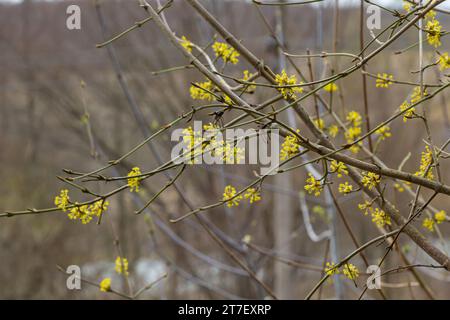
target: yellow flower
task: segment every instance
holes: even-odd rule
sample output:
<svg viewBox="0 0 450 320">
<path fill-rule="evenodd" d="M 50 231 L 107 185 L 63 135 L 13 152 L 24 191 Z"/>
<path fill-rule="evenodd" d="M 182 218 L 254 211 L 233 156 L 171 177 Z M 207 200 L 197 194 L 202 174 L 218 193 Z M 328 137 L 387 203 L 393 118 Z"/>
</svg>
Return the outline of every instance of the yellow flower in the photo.
<svg viewBox="0 0 450 320">
<path fill-rule="evenodd" d="M 360 126 L 362 122 L 362 118 L 360 114 L 358 112 L 354 111 L 350 111 L 347 116 L 346 119 L 351 122 L 354 127 L 358 127 Z"/>
<path fill-rule="evenodd" d="M 450 68 L 450 58 L 448 53 L 446 52 L 441 55 L 440 54 L 439 61 L 439 69 L 442 71 Z"/>
<path fill-rule="evenodd" d="M 418 85 L 417 87 L 415 87 L 412 94 L 411 95 L 411 104 L 414 104 L 418 102 L 424 97 L 428 95 L 428 93 L 426 89 L 425 89 L 423 93 L 421 95 L 421 89 Z"/>
<path fill-rule="evenodd" d="M 372 172 L 367 172 L 369 173 L 363 173 L 363 177 L 361 181 L 365 187 L 366 187 L 370 190 L 375 187 L 380 183 L 381 179 L 381 178 L 379 175 Z"/>
<path fill-rule="evenodd" d="M 361 126 L 360 128 L 361 122 L 361 117 L 358 112 L 352 111 L 347 115 L 347 120 L 351 122 L 353 125 L 353 127 L 348 128 L 344 135 L 346 139 L 348 144 L 351 144 L 361 135 L 362 131 Z M 352 153 L 356 154 L 359 152 L 360 148 L 361 142 L 357 144 L 353 144 L 349 149 Z"/>
<path fill-rule="evenodd" d="M 66 208 L 69 204 L 70 197 L 69 197 L 67 188 L 60 191 L 60 195 L 55 197 L 54 204 L 60 209 L 65 212 L 67 210 Z"/>
<path fill-rule="evenodd" d="M 320 118 L 316 119 L 314 121 L 315 126 L 319 129 L 322 130 L 325 126 L 324 120 Z"/>
<path fill-rule="evenodd" d="M 242 80 L 248 82 L 253 75 L 248 70 L 244 70 L 243 72 L 243 76 Z M 254 85 L 248 85 L 247 89 L 246 87 L 246 92 L 248 93 L 252 93 L 256 90 L 256 86 Z"/>
<path fill-rule="evenodd" d="M 296 85 L 297 83 L 297 79 L 295 75 L 288 76 L 285 70 L 283 69 L 281 73 L 282 74 L 277 74 L 275 79 L 276 83 L 280 86 L 287 86 Z M 304 88 L 300 87 L 287 87 L 285 88 L 280 88 L 278 89 L 283 96 L 283 97 L 287 99 L 288 98 L 296 99 L 295 93 L 298 92 L 298 93 L 302 93 Z M 300 82 L 301 85 L 304 82 Z"/>
<path fill-rule="evenodd" d="M 376 225 L 380 227 L 384 227 L 386 225 L 391 225 L 391 221 L 390 216 L 383 211 L 378 208 L 376 208 L 372 213 L 372 221 L 377 224 Z"/>
<path fill-rule="evenodd" d="M 109 205 L 109 202 L 107 201 L 99 200 L 97 201 L 89 207 L 89 210 L 92 215 L 96 215 L 98 217 L 105 211 L 106 211 Z"/>
<path fill-rule="evenodd" d="M 104 200 L 99 200 L 88 206 L 89 205 L 80 205 L 76 202 L 74 207 L 70 209 L 68 215 L 69 219 L 74 220 L 79 219 L 83 224 L 87 224 L 92 221 L 93 217 L 95 216 L 99 217 L 105 210 L 106 212 L 109 202 Z"/>
<path fill-rule="evenodd" d="M 182 130 L 183 137 L 183 141 L 186 146 L 186 150 L 183 154 L 183 158 L 186 159 L 188 164 L 194 164 L 195 162 L 202 153 L 204 149 L 203 147 L 203 143 L 205 139 L 202 136 L 201 131 L 194 131 L 190 126 Z M 214 137 L 214 131 L 209 131 L 206 133 L 210 140 L 210 144 L 209 149 L 211 149 L 215 152 L 218 152 L 213 149 L 217 146 Z"/>
<path fill-rule="evenodd" d="M 297 136 L 293 134 L 286 136 L 284 141 L 282 144 L 280 154 L 280 159 L 282 160 L 286 160 L 299 153 L 300 151 L 300 147 L 299 140 Z"/>
<path fill-rule="evenodd" d="M 188 40 L 185 36 L 182 36 L 182 38 L 180 42 L 181 44 L 185 49 L 186 50 L 191 53 L 192 52 L 193 44 L 192 42 Z"/>
<path fill-rule="evenodd" d="M 428 145 L 424 147 L 426 149 L 423 153 L 422 151 L 420 166 L 419 170 L 414 174 L 417 176 L 425 177 L 425 174 L 427 179 L 432 180 L 434 179 L 434 175 L 431 166 L 433 162 L 433 156 L 432 151 L 429 147 Z"/>
<path fill-rule="evenodd" d="M 405 111 L 404 113 L 403 114 L 403 121 L 405 122 L 409 119 L 411 119 L 414 115 L 415 109 L 414 107 L 409 109 L 410 105 L 407 101 L 404 101 L 400 106 L 400 110 L 401 112 Z M 404 110 L 408 110 L 406 111 Z"/>
<path fill-rule="evenodd" d="M 225 62 L 229 62 L 233 64 L 237 64 L 238 62 L 238 58 L 240 55 L 235 49 L 227 44 L 228 43 L 215 42 L 212 47 L 217 57 L 222 58 Z"/>
<path fill-rule="evenodd" d="M 251 204 L 255 202 L 257 202 L 261 200 L 261 197 L 260 193 L 257 189 L 253 188 L 249 188 L 245 191 L 247 192 L 244 194 L 245 199 L 249 199 L 249 200 Z"/>
<path fill-rule="evenodd" d="M 427 39 L 430 45 L 434 46 L 435 47 L 439 47 L 441 44 L 440 38 L 441 36 L 441 31 L 442 27 L 439 22 L 438 20 L 434 19 L 435 20 L 428 21 L 426 27 L 427 35 Z"/>
<path fill-rule="evenodd" d="M 392 85 L 393 75 L 392 75 L 385 73 L 382 74 L 378 73 L 377 76 L 376 83 L 376 87 L 379 88 L 389 88 L 390 85 Z"/>
<path fill-rule="evenodd" d="M 435 221 L 433 219 L 429 218 L 425 218 L 423 221 L 422 226 L 427 229 L 431 232 L 435 231 L 434 230 Z"/>
<path fill-rule="evenodd" d="M 340 183 L 339 186 L 339 192 L 345 194 L 347 194 L 353 191 L 353 186 L 346 181 L 345 183 Z"/>
<path fill-rule="evenodd" d="M 353 154 L 357 154 L 360 150 L 360 146 L 358 145 L 352 145 L 349 149 Z M 351 141 L 347 141 L 350 143 L 351 143 Z"/>
<path fill-rule="evenodd" d="M 334 274 L 339 274 L 340 272 L 336 264 L 332 262 L 327 262 L 326 264 L 325 273 L 329 276 L 336 275 Z"/>
<path fill-rule="evenodd" d="M 89 215 L 88 205 L 83 205 L 81 206 L 76 206 L 70 209 L 69 213 L 68 214 L 69 219 L 73 220 L 80 219 L 86 215 Z M 78 203 L 74 203 L 77 205 L 78 205 Z"/>
<path fill-rule="evenodd" d="M 436 16 L 436 11 L 434 10 L 430 10 L 425 16 L 425 18 L 430 20 L 434 20 Z"/>
<path fill-rule="evenodd" d="M 107 292 L 111 290 L 111 278 L 104 278 L 100 283 L 99 287 L 102 292 Z"/>
<path fill-rule="evenodd" d="M 402 191 L 403 193 L 405 189 L 404 188 L 400 183 L 396 183 L 395 182 L 394 187 L 397 191 L 401 193 Z"/>
<path fill-rule="evenodd" d="M 237 193 L 236 190 L 233 186 L 229 185 L 225 187 L 223 195 L 223 201 L 227 201 L 227 206 L 230 207 L 237 206 L 239 205 L 239 201 L 242 200 L 242 195 L 236 196 Z"/>
<path fill-rule="evenodd" d="M 345 136 L 348 142 L 350 143 L 354 141 L 356 139 L 361 135 L 362 131 L 361 127 L 360 127 L 354 126 L 356 127 L 350 127 L 345 134 Z"/>
<path fill-rule="evenodd" d="M 379 139 L 381 140 L 385 140 L 387 138 L 391 137 L 390 127 L 386 125 L 384 125 L 374 132 L 380 136 Z"/>
<path fill-rule="evenodd" d="M 403 8 L 406 12 L 410 12 L 412 8 L 412 4 L 407 1 L 403 1 Z"/>
<path fill-rule="evenodd" d="M 222 154 L 224 163 L 229 164 L 239 164 L 244 157 L 244 151 L 243 149 L 236 146 L 233 146 L 230 142 L 224 141 L 223 142 L 223 143 L 215 148 L 215 153 L 218 154 Z"/>
<path fill-rule="evenodd" d="M 440 210 L 442 211 L 436 212 L 434 217 L 437 223 L 439 224 L 445 221 L 446 221 L 447 218 L 446 213 L 444 210 Z"/>
<path fill-rule="evenodd" d="M 206 81 L 201 83 L 195 82 L 196 86 L 192 85 L 190 88 L 190 94 L 193 99 L 202 100 L 206 100 L 211 101 L 215 100 L 216 97 L 211 93 L 214 89 L 214 86 L 211 81 Z"/>
<path fill-rule="evenodd" d="M 358 279 L 359 273 L 357 267 L 352 264 L 346 263 L 348 264 L 345 264 L 343 269 L 343 273 L 348 279 L 352 280 L 356 280 L 357 277 Z"/>
<path fill-rule="evenodd" d="M 348 175 L 348 169 L 346 165 L 342 162 L 339 162 L 335 160 L 333 160 L 330 165 L 330 172 L 335 173 L 337 173 L 337 175 L 340 179 L 341 178 L 343 174 Z"/>
<path fill-rule="evenodd" d="M 338 90 L 338 86 L 333 82 L 331 83 L 330 83 L 326 85 L 325 85 L 323 89 L 328 92 L 334 92 Z"/>
<path fill-rule="evenodd" d="M 304 189 L 310 194 L 314 193 L 315 197 L 320 196 L 320 195 L 323 190 L 323 185 L 320 181 L 316 180 L 312 174 L 310 173 L 308 173 L 309 177 L 306 181 L 307 183 L 308 184 L 304 186 Z"/>
<path fill-rule="evenodd" d="M 130 187 L 130 191 L 132 192 L 134 191 L 139 192 L 139 186 L 141 178 L 139 177 L 135 177 L 133 176 L 141 175 L 141 171 L 140 171 L 139 167 L 134 167 L 128 174 L 128 186 Z"/>
<path fill-rule="evenodd" d="M 364 211 L 364 215 L 367 215 L 374 210 L 372 208 L 372 203 L 368 201 L 366 201 L 362 204 L 358 204 L 358 206 L 359 210 Z"/>
<path fill-rule="evenodd" d="M 339 132 L 339 127 L 336 125 L 332 125 L 328 128 L 328 132 L 331 137 L 335 138 Z"/>
<path fill-rule="evenodd" d="M 351 185 L 347 182 L 343 183 L 342 182 L 339 186 L 339 192 L 345 194 L 351 193 L 353 190 L 353 186 Z"/>
<path fill-rule="evenodd" d="M 128 261 L 126 258 L 122 258 L 119 256 L 118 256 L 115 261 L 115 271 L 119 274 L 124 274 L 122 275 L 127 276 L 129 275 L 128 268 Z"/>
</svg>

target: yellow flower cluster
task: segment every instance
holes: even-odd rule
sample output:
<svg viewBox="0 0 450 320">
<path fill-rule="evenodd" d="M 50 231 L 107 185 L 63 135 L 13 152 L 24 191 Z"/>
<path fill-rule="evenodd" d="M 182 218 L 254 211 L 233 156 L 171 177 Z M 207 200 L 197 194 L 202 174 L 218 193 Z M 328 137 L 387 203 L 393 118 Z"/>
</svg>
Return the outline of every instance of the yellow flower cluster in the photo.
<svg viewBox="0 0 450 320">
<path fill-rule="evenodd" d="M 98 200 L 92 204 L 88 206 L 89 205 L 82 205 L 78 206 L 76 202 L 76 206 L 71 209 L 68 214 L 69 219 L 74 220 L 79 219 L 83 224 L 87 224 L 92 221 L 93 217 L 96 216 L 99 218 L 102 214 L 104 212 L 108 209 L 109 202 L 104 200 Z"/>
<path fill-rule="evenodd" d="M 417 3 L 413 3 L 409 1 L 405 0 L 403 2 L 403 7 L 405 11 L 409 13 L 412 9 L 417 7 Z M 426 19 L 431 19 L 431 20 L 435 19 L 436 13 L 436 11 L 434 10 L 430 10 L 425 16 Z"/>
<path fill-rule="evenodd" d="M 358 112 L 354 111 L 350 111 L 347 116 L 346 119 L 348 121 L 353 125 L 351 126 L 357 127 L 361 126 L 362 122 L 362 118 L 360 114 Z"/>
<path fill-rule="evenodd" d="M 241 148 L 234 145 L 233 142 L 228 141 L 224 141 L 221 139 L 216 139 L 215 135 L 216 135 L 218 128 L 214 124 L 203 125 L 205 132 L 204 137 L 200 131 L 194 132 L 191 126 L 183 130 L 183 140 L 188 149 L 188 154 L 183 155 L 189 159 L 186 163 L 192 164 L 196 163 L 195 159 L 200 159 L 201 155 L 209 154 L 213 157 L 217 157 L 220 155 L 224 163 L 231 164 L 239 164 L 244 157 L 244 150 Z"/>
<path fill-rule="evenodd" d="M 243 78 L 240 80 L 246 81 L 248 82 L 251 78 L 253 75 L 248 70 L 244 70 L 243 73 Z M 245 92 L 249 93 L 253 93 L 256 89 L 256 86 L 254 85 L 247 85 L 247 89 L 246 87 Z"/>
<path fill-rule="evenodd" d="M 245 199 L 249 199 L 250 204 L 257 202 L 261 200 L 261 196 L 259 191 L 257 189 L 253 188 L 248 188 L 245 193 L 244 196 Z"/>
<path fill-rule="evenodd" d="M 122 275 L 127 276 L 129 275 L 128 268 L 128 260 L 125 258 L 118 256 L 115 261 L 115 271 L 119 274 L 124 274 Z"/>
<path fill-rule="evenodd" d="M 336 125 L 332 125 L 328 128 L 328 132 L 330 136 L 334 138 L 338 135 L 339 131 L 339 127 Z"/>
<path fill-rule="evenodd" d="M 338 267 L 335 263 L 331 262 L 326 262 L 325 273 L 329 276 L 330 276 L 341 273 Z"/>
<path fill-rule="evenodd" d="M 66 207 L 70 204 L 70 198 L 68 194 L 68 190 L 66 189 L 64 189 L 60 191 L 60 195 L 55 197 L 54 204 L 60 209 L 65 212 L 66 211 Z"/>
<path fill-rule="evenodd" d="M 278 89 L 283 96 L 283 97 L 287 99 L 289 98 L 296 99 L 296 97 L 295 93 L 302 93 L 304 88 L 300 87 L 288 87 L 291 86 L 296 85 L 297 83 L 297 79 L 295 75 L 288 76 L 285 70 L 283 69 L 281 73 L 282 74 L 277 74 L 275 78 L 276 83 L 281 87 L 284 86 L 289 86 L 282 88 Z M 299 83 L 302 84 L 302 82 Z"/>
<path fill-rule="evenodd" d="M 442 211 L 436 212 L 434 217 L 436 221 L 438 224 L 442 223 L 447 220 L 447 216 L 445 211 L 444 210 L 440 210 Z"/>
<path fill-rule="evenodd" d="M 100 291 L 105 292 L 107 292 L 111 290 L 111 278 L 104 278 L 100 283 L 99 285 Z"/>
<path fill-rule="evenodd" d="M 426 89 L 425 88 L 423 93 L 421 93 L 421 88 L 418 86 L 413 89 L 413 93 L 411 95 L 411 104 L 414 104 L 418 102 L 424 97 L 428 95 L 428 93 Z"/>
<path fill-rule="evenodd" d="M 439 56 L 439 60 L 438 61 L 440 70 L 442 71 L 450 68 L 450 57 L 448 53 L 446 52 Z"/>
<path fill-rule="evenodd" d="M 388 125 L 384 125 L 375 131 L 376 134 L 379 135 L 379 140 L 385 140 L 387 138 L 391 137 L 392 135 L 390 131 L 390 127 Z"/>
<path fill-rule="evenodd" d="M 304 187 L 305 190 L 310 194 L 315 193 L 313 194 L 317 197 L 320 196 L 321 192 L 322 192 L 324 187 L 321 181 L 315 179 L 314 176 L 310 173 L 308 173 L 309 177 L 306 181 L 307 183 Z"/>
<path fill-rule="evenodd" d="M 188 40 L 185 36 L 182 36 L 180 43 L 185 49 L 186 50 L 191 53 L 192 52 L 193 44 L 192 42 Z"/>
<path fill-rule="evenodd" d="M 333 82 L 331 83 L 330 83 L 326 85 L 325 85 L 323 89 L 328 92 L 334 92 L 338 90 L 338 86 Z"/>
<path fill-rule="evenodd" d="M 280 159 L 282 160 L 286 160 L 299 153 L 300 151 L 300 147 L 299 140 L 297 136 L 293 134 L 286 136 L 283 143 L 282 144 L 280 154 Z"/>
<path fill-rule="evenodd" d="M 362 118 L 360 114 L 358 112 L 354 111 L 350 111 L 346 117 L 347 121 L 351 124 L 351 126 L 345 133 L 345 137 L 347 141 L 347 143 L 351 143 L 359 137 L 362 133 L 361 125 L 362 123 Z M 350 147 L 350 151 L 355 154 L 359 153 L 360 146 L 355 144 L 356 145 L 354 145 Z"/>
<path fill-rule="evenodd" d="M 233 64 L 237 64 L 239 60 L 237 59 L 240 55 L 234 48 L 230 46 L 226 43 L 219 42 L 215 42 L 212 47 L 215 53 L 218 58 L 222 58 L 224 62 L 229 62 Z"/>
<path fill-rule="evenodd" d="M 368 215 L 370 212 L 372 219 L 372 220 L 377 226 L 382 227 L 386 225 L 391 225 L 391 219 L 389 215 L 385 212 L 384 211 L 377 208 L 373 209 L 372 205 L 373 201 L 371 202 L 370 202 L 366 200 L 364 203 L 358 205 L 359 210 L 363 211 L 364 215 Z"/>
<path fill-rule="evenodd" d="M 359 276 L 359 271 L 356 266 L 350 263 L 346 263 L 343 268 L 342 272 L 348 279 L 352 280 L 356 280 Z M 336 275 L 334 274 L 339 274 L 340 272 L 338 265 L 332 262 L 327 262 L 326 265 L 325 269 L 325 273 L 329 276 Z"/>
<path fill-rule="evenodd" d="M 214 89 L 214 86 L 211 81 L 207 81 L 199 83 L 197 81 L 195 84 L 196 86 L 192 85 L 190 88 L 190 94 L 193 99 L 199 100 L 203 100 L 212 101 L 216 98 L 212 93 Z"/>
<path fill-rule="evenodd" d="M 391 225 L 391 220 L 389 215 L 382 210 L 381 210 L 378 208 L 376 208 L 376 209 L 372 211 L 372 220 L 376 225 L 380 227 L 384 227 L 386 225 Z"/>
<path fill-rule="evenodd" d="M 393 75 L 385 73 L 382 74 L 378 73 L 377 76 L 376 83 L 376 87 L 379 88 L 389 88 L 390 85 L 392 85 Z"/>
<path fill-rule="evenodd" d="M 342 162 L 341 162 L 334 160 L 333 160 L 330 165 L 330 172 L 335 173 L 337 173 L 338 178 L 340 178 L 344 175 L 348 175 L 348 169 L 346 165 Z"/>
<path fill-rule="evenodd" d="M 404 0 L 403 3 L 403 8 L 406 12 L 410 12 L 412 8 L 412 4 L 409 2 Z"/>
<path fill-rule="evenodd" d="M 439 21 L 433 18 L 431 21 L 428 21 L 425 29 L 427 33 L 427 39 L 429 44 L 437 48 L 437 47 L 441 46 L 441 40 L 440 42 L 442 26 L 440 25 Z"/>
<path fill-rule="evenodd" d="M 317 119 L 316 119 L 313 121 L 315 125 L 318 129 L 323 130 L 325 126 L 325 123 L 323 119 L 319 118 Z"/>
<path fill-rule="evenodd" d="M 355 265 L 348 263 L 344 265 L 344 267 L 342 271 L 343 273 L 348 279 L 352 280 L 356 280 L 359 276 L 359 271 Z"/>
<path fill-rule="evenodd" d="M 105 200 L 99 200 L 89 205 L 79 205 L 77 201 L 76 203 L 71 205 L 68 191 L 68 189 L 61 190 L 60 195 L 55 197 L 55 205 L 64 212 L 68 210 L 67 206 L 71 206 L 67 215 L 69 219 L 74 220 L 80 220 L 84 224 L 88 224 L 92 220 L 94 216 L 100 217 L 102 213 L 106 211 L 109 205 L 109 202 Z"/>
<path fill-rule="evenodd" d="M 425 177 L 430 180 L 433 180 L 434 178 L 433 172 L 431 166 L 433 162 L 433 156 L 432 151 L 429 147 L 428 145 L 424 147 L 426 150 L 422 152 L 419 170 L 415 174 L 416 176 Z"/>
<path fill-rule="evenodd" d="M 183 132 L 183 141 L 185 145 L 189 148 L 190 152 L 190 160 L 188 163 L 192 164 L 195 158 L 201 150 L 202 149 L 194 146 L 196 146 L 201 145 L 202 141 L 201 135 L 199 138 L 199 134 L 197 134 L 193 131 L 192 127 L 188 127 L 188 128 L 183 129 L 182 134 Z M 196 152 L 197 154 L 194 153 Z"/>
<path fill-rule="evenodd" d="M 433 232 L 435 227 L 435 223 L 440 224 L 447 220 L 447 216 L 445 211 L 443 210 L 442 210 L 434 214 L 434 219 L 429 217 L 424 219 L 422 225 L 423 227 L 427 229 L 431 232 Z"/>
<path fill-rule="evenodd" d="M 131 192 L 136 191 L 134 192 L 139 192 L 139 188 L 141 177 L 135 177 L 142 174 L 139 167 L 135 167 L 128 173 L 128 177 L 129 177 L 127 181 Z"/>
<path fill-rule="evenodd" d="M 236 196 L 237 192 L 235 188 L 231 185 L 227 185 L 224 190 L 223 197 L 223 201 L 226 201 L 228 207 L 238 206 L 240 202 L 243 198 L 241 195 Z M 244 196 L 244 198 L 249 200 L 249 203 L 252 204 L 261 200 L 261 195 L 258 189 L 254 188 L 249 188 L 245 191 Z"/>
<path fill-rule="evenodd" d="M 428 93 L 426 89 L 424 91 L 422 95 L 421 90 L 421 89 L 419 86 L 415 87 L 411 95 L 411 97 L 410 104 L 408 101 L 404 101 L 400 106 L 400 111 L 403 112 L 403 121 L 405 122 L 409 119 L 413 118 L 413 117 L 415 113 L 415 109 L 414 107 L 410 108 L 411 105 L 416 103 L 420 101 L 423 97 L 428 95 Z"/>
<path fill-rule="evenodd" d="M 250 204 L 252 204 L 261 200 L 261 195 L 259 190 L 255 188 L 248 188 L 245 192 L 243 197 L 240 195 L 236 196 L 237 192 L 235 188 L 231 185 L 227 185 L 224 190 L 223 197 L 223 201 L 226 201 L 228 207 L 238 206 L 240 202 L 243 198 L 248 199 Z"/>
<path fill-rule="evenodd" d="M 361 181 L 363 185 L 369 189 L 370 190 L 375 187 L 380 183 L 381 179 L 381 178 L 379 175 L 372 172 L 366 172 L 368 173 L 363 173 L 363 177 Z"/>
<path fill-rule="evenodd" d="M 405 111 L 405 112 L 403 114 L 403 121 L 405 122 L 409 119 L 411 119 L 414 115 L 415 109 L 414 107 L 409 109 L 410 105 L 407 101 L 404 101 L 399 107 L 401 112 Z M 406 111 L 404 110 L 408 110 Z"/>
<path fill-rule="evenodd" d="M 358 204 L 359 211 L 360 210 L 364 212 L 364 215 L 368 215 L 369 213 L 373 211 L 372 206 L 372 202 L 366 201 L 362 204 Z"/>
<path fill-rule="evenodd" d="M 425 218 L 423 221 L 422 226 L 427 229 L 431 232 L 435 231 L 434 230 L 435 221 L 433 219 L 429 218 Z"/>
<path fill-rule="evenodd" d="M 394 183 L 394 187 L 397 191 L 401 193 L 405 191 L 404 187 L 399 183 Z"/>
<path fill-rule="evenodd" d="M 233 186 L 229 185 L 227 185 L 224 190 L 223 197 L 223 201 L 227 201 L 227 206 L 229 207 L 238 206 L 240 201 L 242 200 L 242 195 L 236 196 L 237 192 L 235 188 Z"/>
<path fill-rule="evenodd" d="M 345 194 L 351 193 L 353 190 L 353 186 L 348 183 L 349 182 L 347 182 L 339 184 L 339 192 Z"/>
</svg>

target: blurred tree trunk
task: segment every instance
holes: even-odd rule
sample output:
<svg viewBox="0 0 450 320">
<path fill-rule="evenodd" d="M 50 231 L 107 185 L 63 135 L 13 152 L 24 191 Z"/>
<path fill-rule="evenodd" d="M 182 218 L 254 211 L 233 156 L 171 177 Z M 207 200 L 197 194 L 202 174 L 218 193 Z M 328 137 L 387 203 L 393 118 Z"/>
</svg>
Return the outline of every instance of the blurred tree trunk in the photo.
<svg viewBox="0 0 450 320">
<path fill-rule="evenodd" d="M 291 253 L 291 247 L 290 236 L 292 231 L 293 221 L 293 208 L 291 198 L 287 195 L 283 193 L 275 193 L 273 206 L 274 246 L 275 250 L 279 253 Z M 293 299 L 293 288 L 292 276 L 293 268 L 283 263 L 275 262 L 274 267 L 274 289 L 276 296 L 280 299 Z M 284 43 L 284 33 L 283 35 L 284 25 L 283 16 L 285 12 L 284 6 L 279 6 L 276 11 L 276 29 L 277 37 L 282 44 Z M 275 184 L 280 188 L 290 191 L 293 187 L 291 174 L 275 175 Z M 278 64 L 279 71 L 286 68 L 286 61 L 281 49 L 277 46 Z M 291 126 L 296 124 L 293 119 L 286 119 L 292 116 L 289 112 L 284 118 L 279 120 L 288 122 Z"/>
</svg>

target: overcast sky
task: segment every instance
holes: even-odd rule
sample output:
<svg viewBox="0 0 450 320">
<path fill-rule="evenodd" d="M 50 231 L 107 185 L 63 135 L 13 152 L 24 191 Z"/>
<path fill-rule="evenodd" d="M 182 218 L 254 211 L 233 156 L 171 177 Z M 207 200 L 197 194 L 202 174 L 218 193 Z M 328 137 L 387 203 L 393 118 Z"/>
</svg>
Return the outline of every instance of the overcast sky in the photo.
<svg viewBox="0 0 450 320">
<path fill-rule="evenodd" d="M 402 4 L 402 0 L 374 0 L 373 2 L 382 4 L 386 6 L 391 5 L 396 5 L 398 6 Z M 359 4 L 361 0 L 340 0 L 340 3 L 344 5 Z M 450 0 L 448 0 L 438 7 L 444 8 L 446 8 L 450 9 Z M 0 0 L 0 2 L 6 2 L 19 3 L 23 1 L 21 0 Z M 71 3 L 76 4 L 77 0 L 72 0 Z M 58 1 L 56 0 L 44 0 L 47 1 Z M 233 0 L 236 1 L 247 1 L 245 0 Z M 325 2 L 331 2 L 332 3 L 330 0 Z"/>
</svg>

